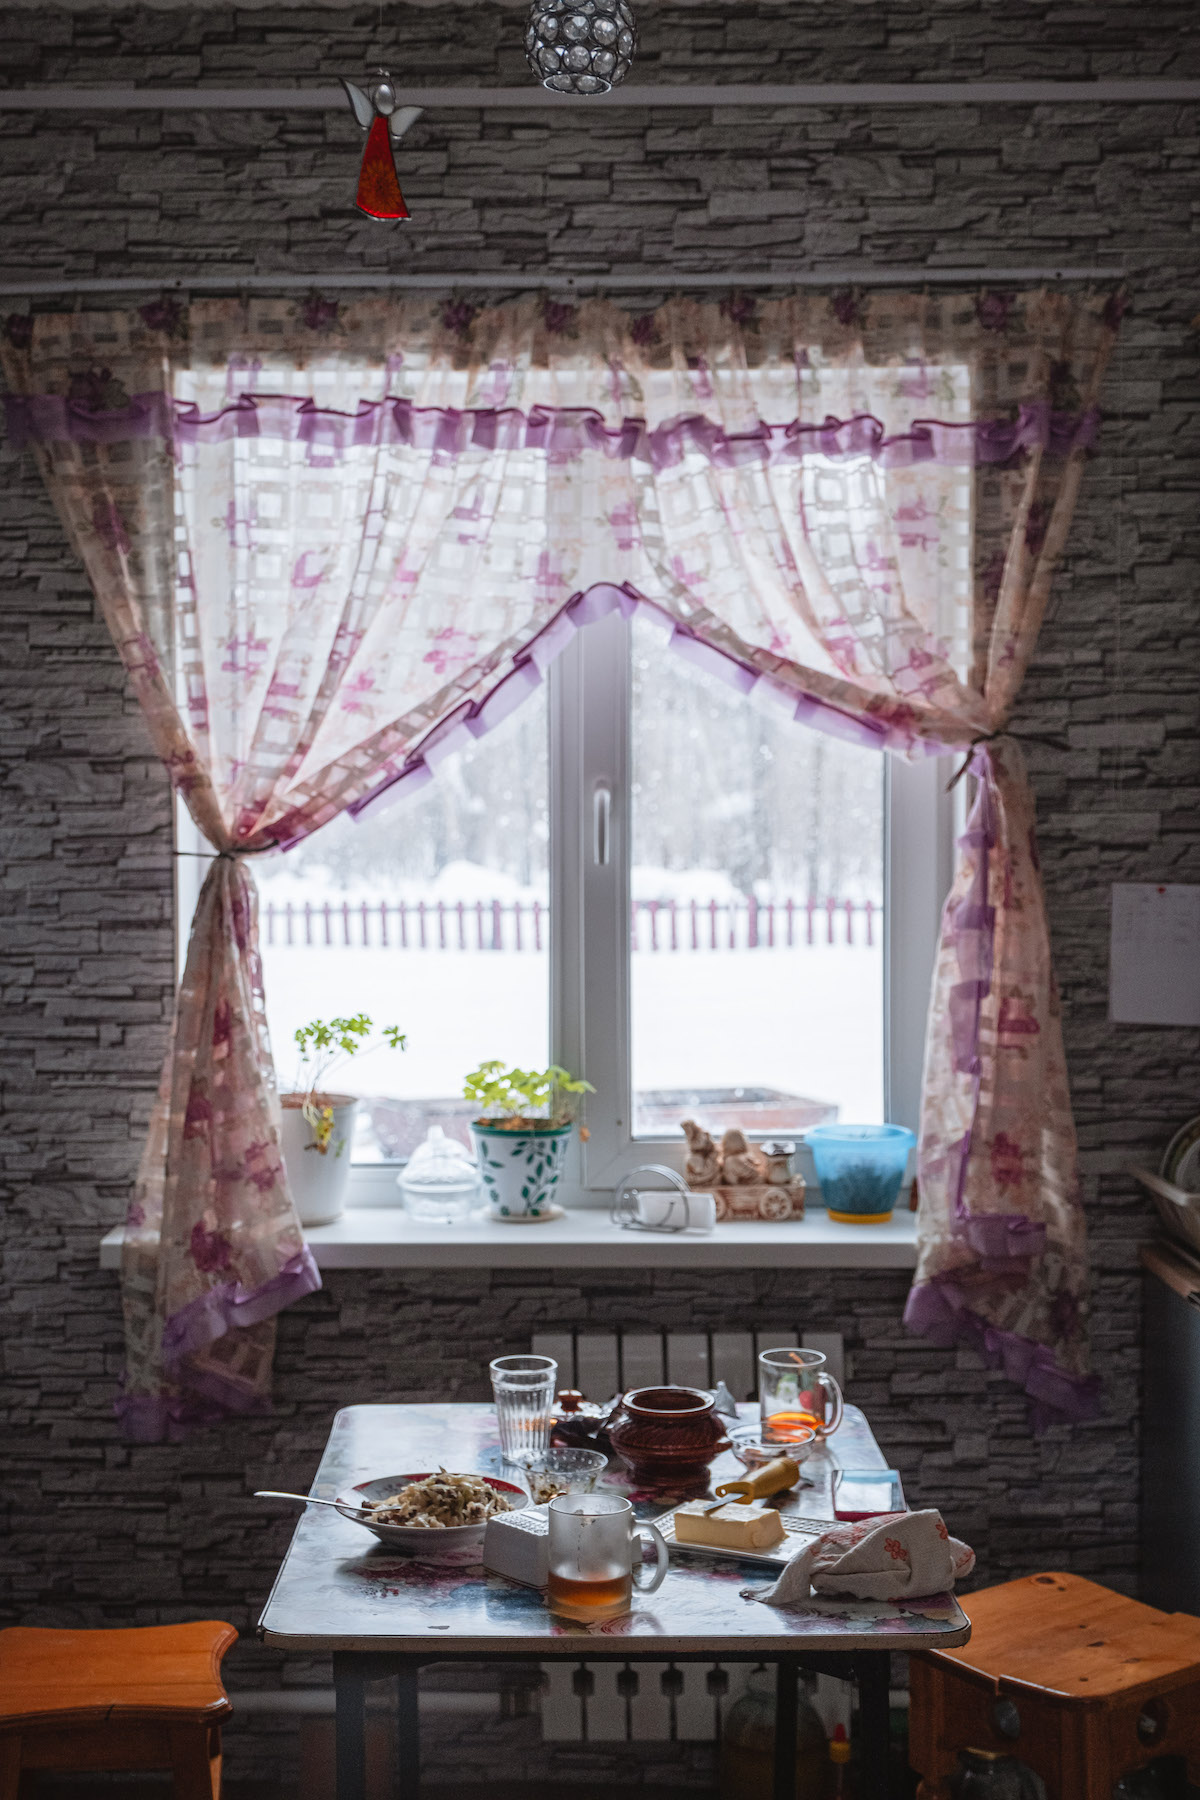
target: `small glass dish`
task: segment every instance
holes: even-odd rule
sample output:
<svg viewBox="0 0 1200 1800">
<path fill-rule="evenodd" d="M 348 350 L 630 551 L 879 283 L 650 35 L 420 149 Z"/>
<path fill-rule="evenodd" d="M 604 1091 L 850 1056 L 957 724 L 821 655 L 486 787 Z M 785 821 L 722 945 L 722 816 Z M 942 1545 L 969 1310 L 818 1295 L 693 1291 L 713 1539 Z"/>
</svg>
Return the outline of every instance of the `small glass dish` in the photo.
<svg viewBox="0 0 1200 1800">
<path fill-rule="evenodd" d="M 480 1183 L 475 1163 L 467 1150 L 455 1140 L 446 1137 L 440 1126 L 431 1127 L 422 1143 L 416 1147 L 397 1180 L 403 1203 L 411 1218 L 422 1224 L 464 1224 L 480 1201 Z"/>
<path fill-rule="evenodd" d="M 608 1465 L 608 1459 L 603 1452 L 581 1448 L 562 1448 L 554 1447 L 533 1457 L 522 1467 L 532 1504 L 541 1505 L 564 1493 L 591 1493 L 599 1476 Z"/>
<path fill-rule="evenodd" d="M 733 1453 L 746 1469 L 756 1469 L 780 1457 L 787 1457 L 799 1465 L 808 1458 L 816 1444 L 816 1432 L 806 1427 L 795 1427 L 796 1435 L 785 1442 L 769 1442 L 764 1439 L 759 1424 L 730 1427 L 728 1433 Z"/>
</svg>

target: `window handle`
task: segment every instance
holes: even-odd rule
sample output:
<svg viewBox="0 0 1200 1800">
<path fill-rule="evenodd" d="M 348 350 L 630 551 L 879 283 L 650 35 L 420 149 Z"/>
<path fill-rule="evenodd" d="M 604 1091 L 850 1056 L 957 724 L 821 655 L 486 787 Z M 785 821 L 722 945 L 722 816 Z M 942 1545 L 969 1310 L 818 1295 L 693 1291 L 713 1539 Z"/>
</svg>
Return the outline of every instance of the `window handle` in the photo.
<svg viewBox="0 0 1200 1800">
<path fill-rule="evenodd" d="M 612 789 L 608 781 L 597 781 L 593 791 L 593 861 L 596 866 L 607 866 L 610 860 L 610 836 Z"/>
</svg>

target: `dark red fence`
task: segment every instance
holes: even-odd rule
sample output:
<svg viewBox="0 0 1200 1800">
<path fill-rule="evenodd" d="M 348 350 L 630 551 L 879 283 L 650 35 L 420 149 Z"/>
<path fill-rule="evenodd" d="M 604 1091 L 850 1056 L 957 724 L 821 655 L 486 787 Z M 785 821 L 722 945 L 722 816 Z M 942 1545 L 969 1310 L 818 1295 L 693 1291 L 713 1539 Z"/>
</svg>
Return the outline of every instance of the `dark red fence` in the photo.
<svg viewBox="0 0 1200 1800">
<path fill-rule="evenodd" d="M 268 947 L 368 947 L 400 950 L 541 951 L 549 946 L 549 906 L 543 901 L 378 901 L 265 902 L 262 907 L 263 940 Z M 702 951 L 829 945 L 870 948 L 880 942 L 884 908 L 873 901 L 806 898 L 761 902 L 752 898 L 731 902 L 713 901 L 635 900 L 631 906 L 632 947 L 641 952 Z"/>
</svg>

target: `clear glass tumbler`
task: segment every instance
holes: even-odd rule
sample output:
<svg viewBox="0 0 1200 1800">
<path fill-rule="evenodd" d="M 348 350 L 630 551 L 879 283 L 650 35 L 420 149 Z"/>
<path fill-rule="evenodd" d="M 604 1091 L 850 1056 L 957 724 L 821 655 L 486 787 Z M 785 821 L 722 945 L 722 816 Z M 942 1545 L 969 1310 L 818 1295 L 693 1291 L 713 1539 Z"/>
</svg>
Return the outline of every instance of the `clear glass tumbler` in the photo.
<svg viewBox="0 0 1200 1800">
<path fill-rule="evenodd" d="M 636 1579 L 638 1590 L 653 1593 L 661 1584 L 670 1566 L 667 1545 L 655 1526 L 636 1521 L 630 1501 L 619 1495 L 561 1494 L 550 1502 L 548 1510 L 548 1604 L 553 1612 L 588 1624 L 629 1612 L 635 1583 L 634 1547 L 640 1535 L 648 1536 L 654 1544 L 657 1561 L 653 1576 L 648 1580 Z M 638 1560 L 635 1571 L 640 1578 L 643 1564 Z"/>
<path fill-rule="evenodd" d="M 505 1460 L 521 1465 L 544 1454 L 548 1448 L 553 1417 L 558 1367 L 555 1359 L 531 1354 L 499 1357 L 489 1364 L 499 1431 L 501 1452 Z"/>
<path fill-rule="evenodd" d="M 796 1440 L 805 1442 L 810 1431 L 821 1439 L 835 1432 L 843 1419 L 843 1397 L 836 1379 L 827 1371 L 825 1354 L 807 1348 L 785 1347 L 761 1351 L 758 1358 L 761 1434 L 765 1442 L 783 1444 Z"/>
</svg>

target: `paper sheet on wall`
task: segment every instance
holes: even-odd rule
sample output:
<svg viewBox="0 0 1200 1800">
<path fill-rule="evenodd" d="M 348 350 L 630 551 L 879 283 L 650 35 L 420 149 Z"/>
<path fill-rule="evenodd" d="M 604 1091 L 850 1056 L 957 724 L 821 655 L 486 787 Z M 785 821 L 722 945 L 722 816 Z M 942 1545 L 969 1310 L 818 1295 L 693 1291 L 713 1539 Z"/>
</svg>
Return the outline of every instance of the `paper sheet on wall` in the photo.
<svg viewBox="0 0 1200 1800">
<path fill-rule="evenodd" d="M 1114 1022 L 1190 1026 L 1200 1025 L 1200 886 L 1180 884 L 1114 884 L 1112 888 L 1109 1016 Z"/>
</svg>

